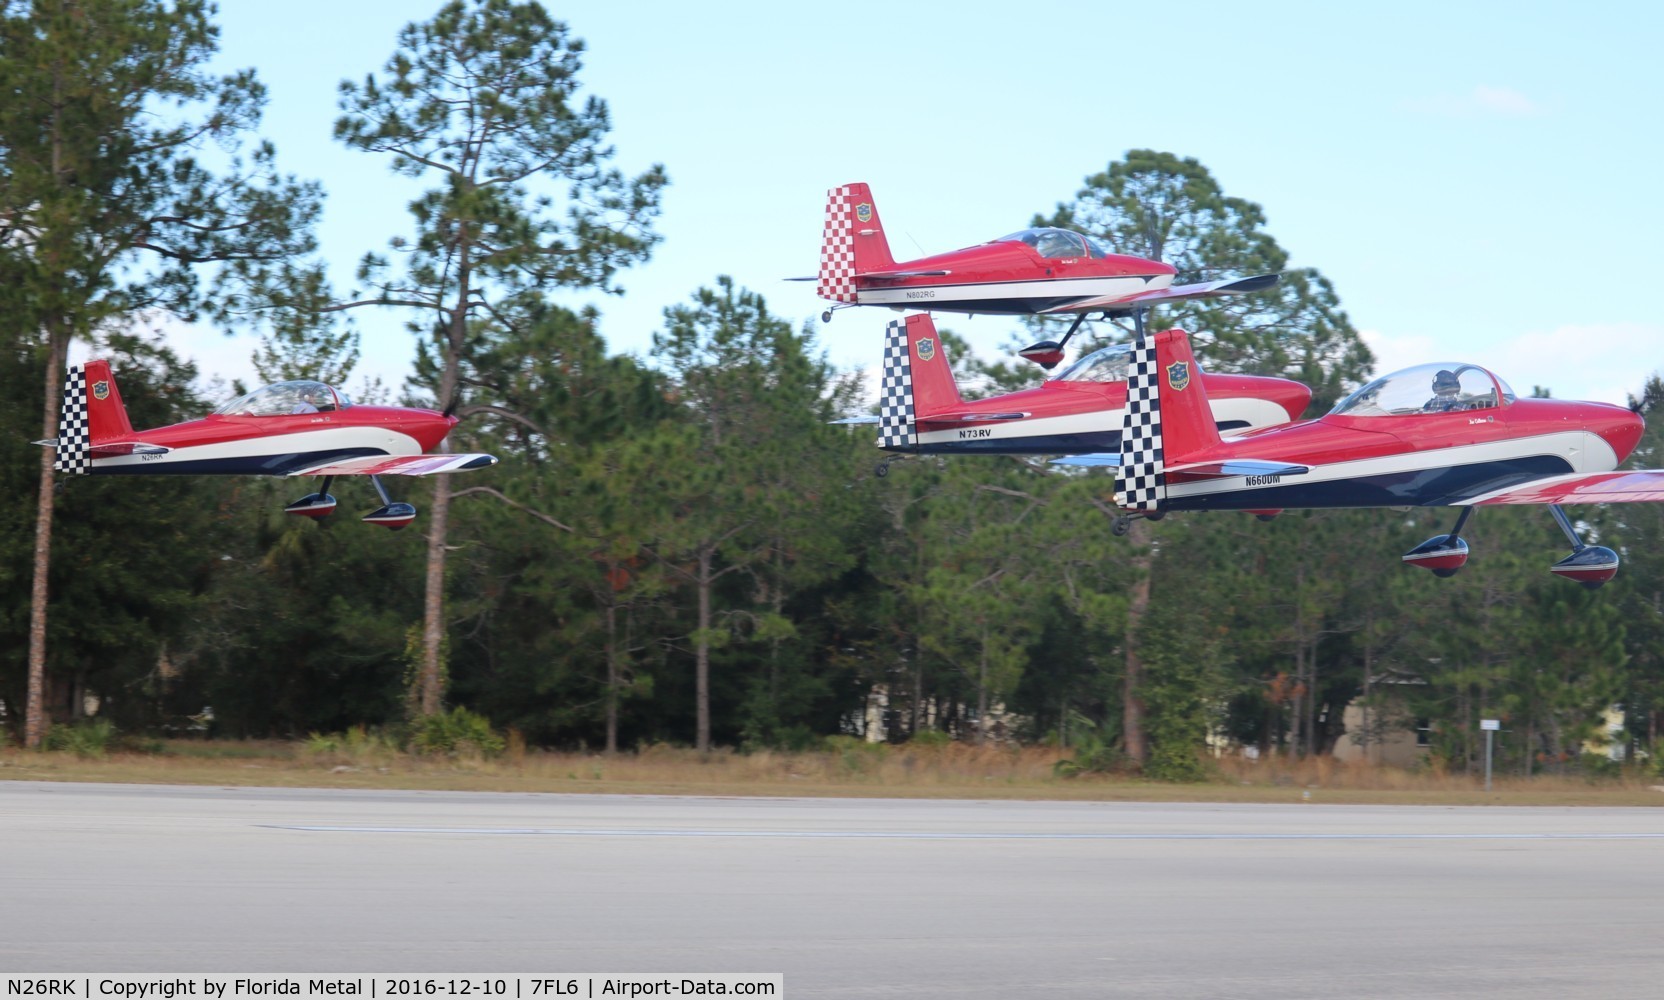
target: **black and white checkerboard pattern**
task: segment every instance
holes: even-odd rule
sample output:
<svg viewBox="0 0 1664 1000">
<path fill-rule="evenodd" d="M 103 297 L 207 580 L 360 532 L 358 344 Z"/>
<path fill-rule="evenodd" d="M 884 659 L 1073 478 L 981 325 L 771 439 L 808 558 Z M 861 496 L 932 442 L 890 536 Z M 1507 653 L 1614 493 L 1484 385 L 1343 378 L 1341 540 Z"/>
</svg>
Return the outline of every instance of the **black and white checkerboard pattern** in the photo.
<svg viewBox="0 0 1664 1000">
<path fill-rule="evenodd" d="M 856 270 L 854 256 L 854 225 L 851 186 L 843 186 L 829 190 L 825 218 L 817 294 L 821 298 L 837 302 L 852 303 L 857 301 L 854 277 Z"/>
<path fill-rule="evenodd" d="M 882 448 L 910 448 L 916 443 L 914 417 L 915 411 L 906 320 L 896 320 L 887 325 L 884 345 L 879 396 L 879 424 L 878 445 Z"/>
<path fill-rule="evenodd" d="M 60 416 L 60 423 L 54 458 L 54 470 L 75 475 L 89 472 L 91 467 L 90 447 L 91 439 L 84 364 L 74 364 L 67 369 L 64 385 L 64 393 Z"/>
<path fill-rule="evenodd" d="M 1117 503 L 1123 510 L 1156 511 L 1165 496 L 1165 485 L 1159 390 L 1159 367 L 1153 338 L 1145 337 L 1134 346 L 1129 366 L 1128 395 L 1120 446 L 1121 462 L 1117 483 Z"/>
</svg>

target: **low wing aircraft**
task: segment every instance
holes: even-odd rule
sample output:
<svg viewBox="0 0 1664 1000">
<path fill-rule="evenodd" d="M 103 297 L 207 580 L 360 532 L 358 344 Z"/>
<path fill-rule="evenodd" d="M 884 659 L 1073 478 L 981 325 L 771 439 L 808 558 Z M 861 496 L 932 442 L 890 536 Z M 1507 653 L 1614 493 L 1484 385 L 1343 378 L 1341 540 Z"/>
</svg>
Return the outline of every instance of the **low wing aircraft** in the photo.
<svg viewBox="0 0 1664 1000">
<path fill-rule="evenodd" d="M 1158 519 L 1170 511 L 1243 510 L 1268 519 L 1286 508 L 1460 507 L 1453 530 L 1430 539 L 1403 555 L 1403 561 L 1448 578 L 1466 563 L 1469 547 L 1459 534 L 1477 505 L 1547 504 L 1574 551 L 1549 569 L 1593 589 L 1615 576 L 1620 559 L 1612 549 L 1583 543 L 1561 503 L 1664 502 L 1664 470 L 1614 471 L 1636 446 L 1643 431 L 1643 419 L 1625 406 L 1518 397 L 1503 380 L 1477 365 L 1444 363 L 1408 368 L 1367 383 L 1316 420 L 1262 428 L 1224 439 L 1211 416 L 1210 385 L 1199 377 L 1186 333 L 1169 329 L 1137 341 L 1132 352 L 1124 424 L 1117 451 L 1057 459 L 1062 464 L 1110 466 L 1117 470 L 1116 501 L 1125 513 L 1115 532 L 1124 533 L 1132 516 Z"/>
<path fill-rule="evenodd" d="M 915 314 L 887 325 L 881 372 L 880 415 L 839 422 L 879 424 L 879 445 L 895 455 L 878 465 L 877 474 L 883 476 L 892 460 L 906 454 L 1071 454 L 1096 452 L 1119 447 L 1127 394 L 1127 375 L 1132 345 L 1109 346 L 1087 355 L 1038 387 L 977 400 L 963 400 L 931 316 Z M 1225 435 L 1297 420 L 1311 400 L 1311 390 L 1302 383 L 1280 378 L 1200 373 L 1196 376 L 1208 386 L 1211 424 Z"/>
<path fill-rule="evenodd" d="M 66 372 L 58 438 L 37 443 L 55 449 L 54 469 L 69 474 L 120 475 L 195 474 L 228 475 L 322 476 L 320 489 L 284 507 L 286 512 L 318 519 L 334 511 L 337 500 L 327 492 L 335 476 L 368 475 L 383 504 L 361 520 L 398 530 L 416 517 L 414 505 L 389 500 L 380 475 L 424 475 L 479 469 L 495 464 L 498 459 L 486 454 L 424 454 L 439 444 L 458 421 L 454 416 L 424 409 L 354 405 L 344 394 L 319 381 L 289 381 L 269 385 L 228 402 L 204 418 L 145 431 L 134 431 L 107 360 L 72 365 Z"/>
<path fill-rule="evenodd" d="M 1108 315 L 1137 311 L 1164 302 L 1246 294 L 1271 287 L 1279 281 L 1276 274 L 1173 286 L 1176 269 L 1165 263 L 1115 253 L 1090 236 L 1059 228 L 1026 228 L 983 244 L 900 263 L 893 259 L 871 192 L 865 183 L 852 183 L 829 190 L 818 277 L 788 279 L 815 282 L 817 295 L 834 303 L 820 318 L 829 323 L 835 310 L 857 305 L 994 315 L 1079 314 L 1061 341 L 1041 341 L 1019 353 L 1049 370 L 1062 360 L 1064 348 L 1089 313 Z"/>
</svg>

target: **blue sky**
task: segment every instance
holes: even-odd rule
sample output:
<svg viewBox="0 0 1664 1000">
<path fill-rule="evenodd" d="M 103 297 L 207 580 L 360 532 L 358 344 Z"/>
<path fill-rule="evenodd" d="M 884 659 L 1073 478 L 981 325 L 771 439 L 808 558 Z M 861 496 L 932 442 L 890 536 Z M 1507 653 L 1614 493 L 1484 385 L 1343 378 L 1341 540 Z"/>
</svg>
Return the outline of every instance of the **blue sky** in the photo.
<svg viewBox="0 0 1664 1000">
<path fill-rule="evenodd" d="M 1450 357 L 1487 364 L 1521 389 L 1548 384 L 1558 396 L 1617 399 L 1664 363 L 1664 308 L 1653 288 L 1664 268 L 1664 203 L 1659 198 L 1662 13 L 1653 4 L 1407 3 L 1391 4 L 908 3 L 586 3 L 548 4 L 589 46 L 582 81 L 612 107 L 617 165 L 631 174 L 660 161 L 670 174 L 655 259 L 622 275 L 624 297 L 568 297 L 603 308 L 603 332 L 615 350 L 646 352 L 663 310 L 724 273 L 766 296 L 775 313 L 800 321 L 821 311 L 810 286 L 779 280 L 815 269 L 825 189 L 854 180 L 870 182 L 899 257 L 978 243 L 1027 224 L 1129 148 L 1152 147 L 1199 158 L 1231 194 L 1258 202 L 1295 265 L 1322 269 L 1388 368 Z M 321 180 L 329 194 L 321 240 L 343 286 L 361 254 L 408 230 L 406 207 L 418 186 L 389 174 L 384 159 L 348 150 L 330 139 L 338 80 L 380 70 L 402 24 L 431 16 L 438 2 L 222 1 L 222 65 L 255 67 L 272 94 L 264 128 L 286 169 Z M 823 346 L 841 366 L 871 364 L 887 312 L 845 311 L 823 333 Z M 362 318 L 367 371 L 395 378 L 407 370 L 413 343 L 392 310 Z M 181 346 L 228 376 L 253 348 L 251 338 L 180 330 Z M 991 354 L 1016 326 L 1009 319 L 943 320 Z"/>
</svg>

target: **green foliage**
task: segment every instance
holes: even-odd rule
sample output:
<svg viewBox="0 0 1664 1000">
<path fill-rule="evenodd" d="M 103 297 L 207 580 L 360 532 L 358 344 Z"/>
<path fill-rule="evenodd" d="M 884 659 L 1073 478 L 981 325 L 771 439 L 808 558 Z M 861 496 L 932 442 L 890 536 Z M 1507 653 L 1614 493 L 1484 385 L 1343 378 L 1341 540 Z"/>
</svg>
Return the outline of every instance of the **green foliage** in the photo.
<svg viewBox="0 0 1664 1000">
<path fill-rule="evenodd" d="M 55 724 L 48 728 L 42 743 L 43 749 L 50 751 L 71 752 L 82 758 L 96 758 L 105 756 L 116 736 L 115 726 L 109 719 L 96 718 L 71 725 Z"/>
<path fill-rule="evenodd" d="M 464 757 L 473 756 L 491 758 L 500 755 L 506 748 L 506 740 L 494 730 L 486 718 L 461 707 L 456 707 L 448 712 L 418 717 L 411 722 L 407 746 L 411 752 L 420 755 Z"/>
</svg>

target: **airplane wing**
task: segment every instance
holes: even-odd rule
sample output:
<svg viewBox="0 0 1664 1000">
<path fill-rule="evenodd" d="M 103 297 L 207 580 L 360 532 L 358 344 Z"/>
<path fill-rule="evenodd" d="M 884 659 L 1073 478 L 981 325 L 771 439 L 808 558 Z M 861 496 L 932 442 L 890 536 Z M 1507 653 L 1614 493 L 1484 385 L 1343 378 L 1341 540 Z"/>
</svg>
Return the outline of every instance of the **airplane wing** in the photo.
<svg viewBox="0 0 1664 1000">
<path fill-rule="evenodd" d="M 1241 278 L 1174 286 L 1163 289 L 1118 296 L 1106 296 L 1074 302 L 1044 311 L 1048 313 L 1097 311 L 1114 312 L 1126 312 L 1171 301 L 1225 297 L 1256 292 L 1276 285 L 1281 277 L 1273 273 Z"/>
<path fill-rule="evenodd" d="M 1459 506 L 1505 504 L 1562 504 L 1664 502 L 1664 470 L 1632 470 L 1600 473 L 1575 473 L 1550 477 L 1494 491 L 1456 502 Z"/>
<path fill-rule="evenodd" d="M 380 475 L 410 475 L 421 476 L 485 468 L 498 463 L 493 455 L 464 453 L 387 456 L 371 456 L 338 460 L 300 469 L 287 474 L 291 476 Z"/>
</svg>

